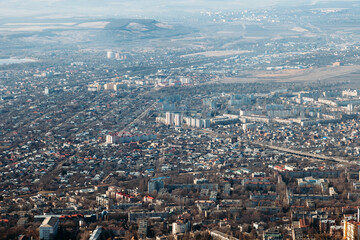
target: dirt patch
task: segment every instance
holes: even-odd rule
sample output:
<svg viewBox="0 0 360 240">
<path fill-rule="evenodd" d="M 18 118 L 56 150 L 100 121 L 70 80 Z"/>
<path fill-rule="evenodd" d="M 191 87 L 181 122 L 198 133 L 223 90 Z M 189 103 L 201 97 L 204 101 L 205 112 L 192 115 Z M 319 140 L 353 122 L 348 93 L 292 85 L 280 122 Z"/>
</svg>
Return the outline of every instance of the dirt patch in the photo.
<svg viewBox="0 0 360 240">
<path fill-rule="evenodd" d="M 285 70 L 274 71 L 270 71 L 267 73 L 261 73 L 254 76 L 254 77 L 265 78 L 283 77 L 294 76 L 301 74 L 303 74 L 307 71 L 310 71 L 307 69 L 287 69 Z"/>
<path fill-rule="evenodd" d="M 217 82 L 222 83 L 230 83 L 253 82 L 290 82 L 323 81 L 325 80 L 330 82 L 349 81 L 355 81 L 358 75 L 354 73 L 360 73 L 360 65 L 356 65 L 352 66 L 348 66 L 334 67 L 330 66 L 321 68 L 297 69 L 284 70 L 274 71 L 268 72 L 270 71 L 244 72 L 247 76 L 235 78 L 226 78 L 218 79 Z M 355 74 L 357 76 L 352 76 Z"/>
</svg>

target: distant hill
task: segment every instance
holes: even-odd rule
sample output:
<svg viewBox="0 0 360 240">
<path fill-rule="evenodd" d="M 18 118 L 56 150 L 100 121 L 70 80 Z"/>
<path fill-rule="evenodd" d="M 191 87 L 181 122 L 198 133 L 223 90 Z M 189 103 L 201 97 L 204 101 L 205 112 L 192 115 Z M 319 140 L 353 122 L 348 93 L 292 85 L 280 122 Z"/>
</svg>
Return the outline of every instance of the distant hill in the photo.
<svg viewBox="0 0 360 240">
<path fill-rule="evenodd" d="M 54 45 L 69 44 L 101 45 L 103 46 L 117 44 L 120 42 L 127 42 L 144 39 L 156 39 L 184 35 L 195 32 L 194 29 L 179 25 L 171 25 L 151 19 L 101 19 L 95 20 L 73 19 L 65 21 L 61 19 L 57 21 L 47 21 L 46 19 L 42 22 L 38 20 L 32 21 L 29 19 L 28 21 L 18 22 L 13 24 L 9 23 L 0 26 L 0 35 L 5 36 L 0 39 L 0 45 L 12 47 L 17 45 L 19 46 L 36 47 L 41 44 L 45 44 L 48 46 Z"/>
<path fill-rule="evenodd" d="M 110 21 L 110 22 L 105 28 L 109 30 L 115 30 L 136 31 L 152 31 L 160 29 L 162 27 L 159 27 L 160 22 L 156 21 L 157 20 L 145 19 L 114 19 Z"/>
<path fill-rule="evenodd" d="M 130 40 L 138 38 L 140 39 L 149 38 L 161 38 L 166 37 L 177 36 L 187 34 L 194 32 L 194 30 L 183 26 L 177 25 L 170 25 L 163 23 L 150 19 L 111 19 L 104 29 L 106 32 L 107 36 L 116 41 L 123 40 Z"/>
</svg>

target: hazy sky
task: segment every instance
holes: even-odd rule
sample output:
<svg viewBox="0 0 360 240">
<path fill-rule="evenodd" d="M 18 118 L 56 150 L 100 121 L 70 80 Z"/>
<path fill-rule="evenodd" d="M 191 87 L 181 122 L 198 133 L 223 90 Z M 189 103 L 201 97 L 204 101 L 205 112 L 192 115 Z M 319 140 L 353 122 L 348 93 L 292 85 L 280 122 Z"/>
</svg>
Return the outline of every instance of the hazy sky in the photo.
<svg viewBox="0 0 360 240">
<path fill-rule="evenodd" d="M 238 9 L 269 6 L 276 4 L 294 4 L 298 3 L 313 4 L 321 0 L 0 0 L 0 17 L 34 16 L 35 15 L 62 15 L 66 16 L 79 15 L 85 16 L 92 15 L 129 17 L 130 16 L 145 16 L 166 14 L 170 15 L 170 11 L 195 11 L 223 9 Z"/>
</svg>

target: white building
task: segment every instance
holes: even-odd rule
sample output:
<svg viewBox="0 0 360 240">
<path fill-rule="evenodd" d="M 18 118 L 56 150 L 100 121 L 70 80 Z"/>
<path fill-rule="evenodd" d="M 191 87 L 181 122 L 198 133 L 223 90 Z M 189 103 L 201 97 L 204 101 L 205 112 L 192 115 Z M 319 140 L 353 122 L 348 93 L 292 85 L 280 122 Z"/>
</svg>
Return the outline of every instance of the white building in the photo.
<svg viewBox="0 0 360 240">
<path fill-rule="evenodd" d="M 185 123 L 185 125 L 191 126 L 191 117 L 183 117 L 183 119 Z"/>
<path fill-rule="evenodd" d="M 248 124 L 242 124 L 242 130 L 245 131 L 252 130 L 256 129 L 256 125 L 251 123 L 246 123 Z"/>
<path fill-rule="evenodd" d="M 196 127 L 196 120 L 197 119 L 193 118 L 191 120 L 191 125 L 189 126 L 193 127 Z"/>
<path fill-rule="evenodd" d="M 114 57 L 114 53 L 111 51 L 107 51 L 107 57 L 108 59 L 112 59 Z"/>
<path fill-rule="evenodd" d="M 175 114 L 174 118 L 174 122 L 175 126 L 181 126 L 183 121 L 182 116 L 181 114 Z"/>
<path fill-rule="evenodd" d="M 181 83 L 184 84 L 191 84 L 192 83 L 191 79 L 183 77 L 181 77 L 180 80 Z"/>
<path fill-rule="evenodd" d="M 174 121 L 174 114 L 170 112 L 166 112 L 166 119 L 165 124 L 169 125 L 173 125 Z"/>
<path fill-rule="evenodd" d="M 211 123 L 209 119 L 205 119 L 204 122 L 204 126 L 202 127 L 206 128 L 209 128 Z"/>
<path fill-rule="evenodd" d="M 204 122 L 204 121 L 200 119 L 196 119 L 196 127 L 199 128 L 203 128 Z"/>
<path fill-rule="evenodd" d="M 112 90 L 116 91 L 118 90 L 118 86 L 116 85 L 120 84 L 116 82 L 112 82 L 110 83 L 104 84 L 104 90 Z"/>
<path fill-rule="evenodd" d="M 158 137 L 154 134 L 150 133 L 151 134 L 140 133 L 136 134 L 126 133 L 119 133 L 115 134 L 110 134 L 106 136 L 106 144 L 113 144 L 126 143 L 142 141 L 141 142 L 152 140 L 154 140 Z"/>
<path fill-rule="evenodd" d="M 45 218 L 40 227 L 40 240 L 51 240 L 55 238 L 57 234 L 59 223 L 59 218 L 55 217 L 49 217 Z"/>
<path fill-rule="evenodd" d="M 102 86 L 99 84 L 95 82 L 92 84 L 88 85 L 88 91 L 92 92 L 101 91 Z"/>
<path fill-rule="evenodd" d="M 345 90 L 342 92 L 342 96 L 347 97 L 354 97 L 358 96 L 358 91 L 356 90 Z"/>
<path fill-rule="evenodd" d="M 106 144 L 113 144 L 114 143 L 113 138 L 113 136 L 111 135 L 107 135 L 106 138 Z"/>
<path fill-rule="evenodd" d="M 100 227 L 98 226 L 91 235 L 89 239 L 90 240 L 96 240 L 100 239 L 100 237 L 102 233 L 102 227 Z"/>
<path fill-rule="evenodd" d="M 190 222 L 188 221 L 178 220 L 178 221 L 173 223 L 172 226 L 172 234 L 185 233 L 189 231 L 190 229 Z"/>
</svg>

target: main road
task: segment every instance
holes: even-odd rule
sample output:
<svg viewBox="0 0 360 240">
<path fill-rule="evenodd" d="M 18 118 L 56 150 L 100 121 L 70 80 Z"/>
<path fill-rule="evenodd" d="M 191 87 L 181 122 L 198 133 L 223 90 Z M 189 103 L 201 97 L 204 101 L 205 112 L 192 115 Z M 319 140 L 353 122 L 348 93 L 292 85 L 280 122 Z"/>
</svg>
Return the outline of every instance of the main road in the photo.
<svg viewBox="0 0 360 240">
<path fill-rule="evenodd" d="M 351 164 L 349 160 L 343 159 L 342 158 L 326 156 L 327 155 L 316 154 L 300 151 L 288 148 L 280 147 L 268 144 L 268 143 L 263 142 L 245 141 L 240 141 L 243 143 L 255 145 L 257 145 L 263 148 L 273 149 L 274 150 L 294 155 L 308 158 L 312 160 L 321 161 L 325 161 L 336 162 L 346 164 Z M 209 129 L 202 129 L 201 131 L 214 137 L 226 138 L 231 137 L 230 135 L 221 133 L 217 133 Z"/>
</svg>

